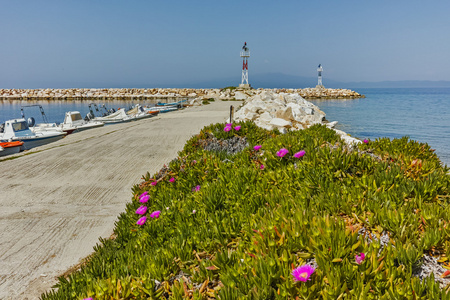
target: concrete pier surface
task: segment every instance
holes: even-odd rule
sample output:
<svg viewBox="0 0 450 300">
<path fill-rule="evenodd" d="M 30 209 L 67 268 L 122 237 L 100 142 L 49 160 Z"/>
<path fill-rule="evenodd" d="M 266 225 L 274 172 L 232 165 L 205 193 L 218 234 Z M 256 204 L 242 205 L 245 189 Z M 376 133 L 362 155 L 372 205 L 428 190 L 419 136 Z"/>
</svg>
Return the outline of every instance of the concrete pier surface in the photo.
<svg viewBox="0 0 450 300">
<path fill-rule="evenodd" d="M 193 107 L 147 119 L 123 124 L 111 125 L 72 134 L 57 142 L 16 154 L 17 158 L 9 160 L 0 158 L 0 299 L 38 299 L 43 292 L 47 291 L 56 283 L 59 276 L 93 252 L 93 248 L 99 241 L 99 237 L 107 238 L 112 234 L 117 216 L 124 211 L 125 205 L 132 197 L 131 189 L 133 185 L 141 182 L 141 177 L 147 172 L 153 174 L 175 158 L 188 139 L 199 132 L 201 128 L 212 123 L 223 122 L 228 118 L 230 105 L 237 106 L 239 102 L 215 101 L 208 105 Z"/>
</svg>

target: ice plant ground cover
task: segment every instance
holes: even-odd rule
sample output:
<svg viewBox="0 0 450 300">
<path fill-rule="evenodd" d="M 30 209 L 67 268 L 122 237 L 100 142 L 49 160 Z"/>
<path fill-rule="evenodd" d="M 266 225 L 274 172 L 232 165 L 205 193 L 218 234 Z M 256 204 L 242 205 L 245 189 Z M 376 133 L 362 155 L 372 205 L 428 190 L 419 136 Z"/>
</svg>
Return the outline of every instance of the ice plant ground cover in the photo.
<svg viewBox="0 0 450 300">
<path fill-rule="evenodd" d="M 353 148 L 346 146 L 333 131 L 318 125 L 305 130 L 281 134 L 257 128 L 253 123 L 239 123 L 240 130 L 224 131 L 225 124 L 211 125 L 189 140 L 177 158 L 156 174 L 144 174 L 142 183 L 132 188 L 133 197 L 117 222 L 113 238 L 101 240 L 94 253 L 81 269 L 60 280 L 57 290 L 43 294 L 43 299 L 209 299 L 450 299 L 445 274 L 432 274 L 422 279 L 415 275 L 429 258 L 436 259 L 436 264 L 449 269 L 450 243 L 450 176 L 428 145 L 405 139 L 367 141 Z M 238 153 L 204 150 L 200 141 L 212 136 L 219 141 L 244 136 L 249 145 Z M 147 207 L 145 224 L 137 225 L 140 215 L 135 212 L 143 205 Z M 305 264 L 314 268 L 314 272 L 292 272 Z M 138 197 L 148 191 L 148 201 L 144 203 Z M 283 147 L 288 151 L 282 158 L 276 155 Z M 152 220 L 150 213 L 159 211 L 159 217 Z M 301 159 L 293 156 L 300 151 L 305 151 Z M 198 192 L 191 189 L 200 185 Z"/>
</svg>

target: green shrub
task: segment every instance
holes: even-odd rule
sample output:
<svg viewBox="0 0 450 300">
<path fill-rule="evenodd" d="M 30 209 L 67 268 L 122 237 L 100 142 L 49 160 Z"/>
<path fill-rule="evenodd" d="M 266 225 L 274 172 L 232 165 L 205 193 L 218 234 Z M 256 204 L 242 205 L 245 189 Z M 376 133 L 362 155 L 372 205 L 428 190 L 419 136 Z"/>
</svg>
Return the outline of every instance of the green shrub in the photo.
<svg viewBox="0 0 450 300">
<path fill-rule="evenodd" d="M 233 124 L 231 131 L 224 131 L 226 124 L 209 125 L 188 141 L 178 157 L 159 173 L 144 175 L 142 183 L 133 187 L 133 198 L 117 221 L 113 239 L 101 240 L 90 260 L 78 271 L 65 278 L 60 278 L 59 290 L 46 293 L 41 299 L 82 299 L 89 296 L 98 299 L 209 299 L 345 299 L 449 299 L 448 289 L 442 289 L 432 276 L 422 280 L 413 275 L 421 267 L 423 255 L 438 255 L 442 263 L 450 256 L 449 201 L 449 175 L 429 147 L 406 138 L 395 140 L 382 139 L 359 145 L 356 150 L 350 150 L 333 131 L 318 124 L 305 130 L 283 134 L 258 128 L 251 122 Z M 236 137 L 245 139 L 249 146 L 234 154 L 203 150 L 204 140 L 214 138 L 217 144 Z M 318 266 L 308 282 L 295 282 L 291 274 L 293 268 L 305 264 Z M 158 219 L 149 218 L 142 227 L 136 224 L 139 217 L 135 212 L 142 204 L 148 207 L 147 218 L 152 211 L 162 211 Z M 148 191 L 149 202 L 139 203 L 139 195 Z M 367 256 L 359 265 L 354 258 L 361 253 Z M 276 153 L 284 147 L 289 152 L 281 157 Z M 293 156 L 303 149 L 306 155 L 299 158 Z"/>
</svg>

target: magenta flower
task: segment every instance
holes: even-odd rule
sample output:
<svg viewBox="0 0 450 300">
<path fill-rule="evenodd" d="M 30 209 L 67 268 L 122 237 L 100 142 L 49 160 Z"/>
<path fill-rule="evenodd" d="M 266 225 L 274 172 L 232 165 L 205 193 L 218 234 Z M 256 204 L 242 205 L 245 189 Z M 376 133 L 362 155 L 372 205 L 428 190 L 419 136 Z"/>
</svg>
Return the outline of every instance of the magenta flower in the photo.
<svg viewBox="0 0 450 300">
<path fill-rule="evenodd" d="M 283 157 L 288 153 L 290 152 L 286 149 L 284 148 L 280 149 L 276 154 L 278 156 L 282 158 Z"/>
<path fill-rule="evenodd" d="M 360 255 L 355 255 L 355 261 L 357 264 L 361 264 L 365 259 L 365 255 L 364 253 L 360 253 Z"/>
<path fill-rule="evenodd" d="M 293 155 L 295 158 L 299 158 L 304 156 L 306 152 L 303 150 L 302 150 L 298 152 Z"/>
<path fill-rule="evenodd" d="M 226 127 L 232 127 L 232 123 L 226 123 Z"/>
<path fill-rule="evenodd" d="M 147 207 L 145 206 L 141 206 L 136 210 L 136 214 L 143 215 L 147 212 Z"/>
<path fill-rule="evenodd" d="M 173 177 L 169 179 L 169 182 L 173 183 L 174 181 L 175 183 L 175 178 Z"/>
<path fill-rule="evenodd" d="M 304 266 L 299 266 L 299 267 L 293 270 L 291 274 L 293 275 L 294 279 L 294 281 L 299 281 L 306 282 L 308 279 L 309 281 L 310 276 L 314 273 L 315 269 L 313 266 L 309 265 L 302 265 Z"/>
<path fill-rule="evenodd" d="M 240 130 L 241 126 L 238 126 L 234 127 L 235 130 L 238 131 Z"/>
<path fill-rule="evenodd" d="M 262 146 L 261 145 L 257 145 L 252 148 L 256 151 L 260 150 Z"/>
<path fill-rule="evenodd" d="M 139 219 L 136 224 L 141 226 L 144 225 L 147 219 L 148 218 L 144 216 L 140 218 Z"/>
<path fill-rule="evenodd" d="M 199 191 L 201 187 L 200 185 L 195 186 L 197 187 L 192 188 L 192 191 L 195 192 Z"/>
<path fill-rule="evenodd" d="M 266 167 L 264 165 L 260 165 L 260 169 L 262 170 Z"/>
<path fill-rule="evenodd" d="M 196 164 L 198 162 L 195 160 L 193 160 L 193 163 Z"/>
<path fill-rule="evenodd" d="M 144 203 L 148 202 L 150 196 L 149 195 L 145 195 L 141 197 L 140 198 L 139 202 Z"/>
<path fill-rule="evenodd" d="M 82 299 L 84 300 L 93 300 L 93 298 L 91 297 L 87 298 Z"/>
<path fill-rule="evenodd" d="M 159 218 L 159 216 L 161 212 L 162 211 L 155 211 L 151 213 L 150 216 L 152 218 Z"/>
<path fill-rule="evenodd" d="M 139 199 L 148 194 L 148 191 L 146 191 L 142 193 L 139 197 Z"/>
<path fill-rule="evenodd" d="M 157 181 L 155 181 L 151 182 L 152 187 L 153 186 L 156 186 L 157 185 Z"/>
<path fill-rule="evenodd" d="M 227 132 L 228 132 L 233 128 L 230 126 L 226 126 L 225 128 L 224 126 L 224 131 Z"/>
<path fill-rule="evenodd" d="M 368 144 L 369 141 L 366 139 L 365 139 L 362 141 L 366 144 Z"/>
</svg>

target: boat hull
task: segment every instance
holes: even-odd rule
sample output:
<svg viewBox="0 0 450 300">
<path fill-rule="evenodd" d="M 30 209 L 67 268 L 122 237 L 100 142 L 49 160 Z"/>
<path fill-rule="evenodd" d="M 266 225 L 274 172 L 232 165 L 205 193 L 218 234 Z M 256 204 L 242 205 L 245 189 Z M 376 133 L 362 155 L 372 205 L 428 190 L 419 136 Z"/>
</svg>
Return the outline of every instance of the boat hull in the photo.
<svg viewBox="0 0 450 300">
<path fill-rule="evenodd" d="M 21 142 L 2 142 L 4 143 L 0 143 L 0 156 L 4 156 L 18 153 L 20 152 L 21 146 L 24 144 Z"/>
<path fill-rule="evenodd" d="M 96 122 L 94 123 L 87 123 L 83 125 L 67 126 L 63 126 L 62 129 L 63 131 L 68 133 L 69 134 L 74 132 L 78 132 L 94 128 L 103 127 L 105 124 L 101 122 Z"/>
<path fill-rule="evenodd" d="M 57 141 L 63 138 L 66 134 L 64 133 L 62 134 L 53 135 L 47 136 L 38 136 L 30 137 L 32 136 L 20 137 L 15 137 L 11 139 L 14 141 L 20 141 L 24 142 L 20 149 L 21 151 L 26 150 L 47 144 L 53 142 Z"/>
</svg>

